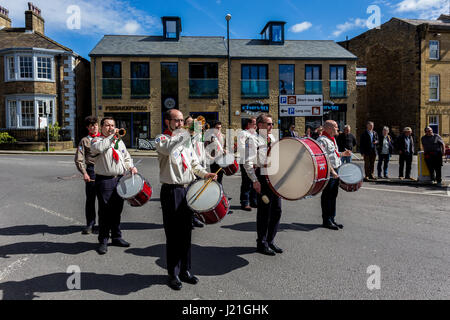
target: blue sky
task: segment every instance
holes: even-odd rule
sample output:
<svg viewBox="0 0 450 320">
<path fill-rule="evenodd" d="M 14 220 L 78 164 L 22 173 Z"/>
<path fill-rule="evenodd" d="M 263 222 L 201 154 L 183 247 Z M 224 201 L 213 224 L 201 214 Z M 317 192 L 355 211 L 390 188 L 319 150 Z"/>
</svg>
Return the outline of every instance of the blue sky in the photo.
<svg viewBox="0 0 450 320">
<path fill-rule="evenodd" d="M 286 39 L 291 40 L 313 39 L 342 41 L 347 36 L 351 38 L 367 30 L 368 26 L 374 26 L 377 21 L 373 16 L 377 11 L 367 12 L 369 7 L 375 5 L 380 14 L 379 20 L 382 24 L 394 17 L 418 19 L 435 19 L 441 13 L 448 13 L 450 9 L 450 0 L 281 0 L 133 0 L 32 0 L 34 4 L 41 9 L 45 21 L 46 35 L 73 50 L 89 60 L 88 55 L 104 34 L 162 35 L 161 16 L 180 16 L 182 20 L 182 36 L 226 36 L 226 24 L 225 15 L 229 12 L 232 16 L 230 23 L 231 38 L 258 39 L 260 31 L 269 20 L 285 21 Z M 0 5 L 8 9 L 13 27 L 24 27 L 24 14 L 29 0 L 0 0 Z"/>
</svg>

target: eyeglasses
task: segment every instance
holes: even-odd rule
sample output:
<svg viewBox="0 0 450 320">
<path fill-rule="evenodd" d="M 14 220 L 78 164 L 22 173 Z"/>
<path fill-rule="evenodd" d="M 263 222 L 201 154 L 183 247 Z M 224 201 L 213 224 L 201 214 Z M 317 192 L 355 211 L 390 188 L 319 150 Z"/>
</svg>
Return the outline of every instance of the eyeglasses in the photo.
<svg viewBox="0 0 450 320">
<path fill-rule="evenodd" d="M 180 123 L 184 122 L 184 119 L 169 119 L 178 123 Z"/>
<path fill-rule="evenodd" d="M 265 122 L 265 124 L 267 124 L 269 126 L 273 126 L 274 124 L 275 123 L 271 123 Z"/>
</svg>

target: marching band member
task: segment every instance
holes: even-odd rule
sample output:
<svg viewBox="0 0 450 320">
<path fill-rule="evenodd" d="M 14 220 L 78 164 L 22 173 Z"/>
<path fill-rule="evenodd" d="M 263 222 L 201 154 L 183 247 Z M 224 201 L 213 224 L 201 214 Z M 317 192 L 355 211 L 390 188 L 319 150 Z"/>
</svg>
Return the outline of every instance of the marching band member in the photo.
<svg viewBox="0 0 450 320">
<path fill-rule="evenodd" d="M 338 134 L 338 126 L 335 120 L 327 120 L 323 127 L 324 130 L 321 136 L 317 138 L 318 143 L 322 146 L 330 161 L 331 166 L 330 170 L 331 172 L 331 176 L 326 187 L 324 189 L 321 196 L 321 205 L 322 211 L 323 227 L 333 230 L 343 229 L 343 225 L 335 222 L 336 210 L 336 200 L 339 188 L 339 179 L 338 170 L 342 163 L 341 157 L 346 156 L 351 156 L 352 153 L 349 149 L 344 152 L 338 152 L 338 149 L 335 138 Z"/>
<path fill-rule="evenodd" d="M 214 123 L 214 133 L 211 137 L 211 144 L 208 148 L 212 151 L 210 155 L 212 163 L 210 165 L 210 172 L 217 172 L 221 167 L 212 159 L 218 158 L 218 156 L 221 156 L 226 153 L 225 148 L 225 138 L 221 131 L 222 127 L 222 123 L 218 121 Z M 221 184 L 223 179 L 224 171 L 222 170 L 218 173 L 218 177 L 217 181 Z"/>
<path fill-rule="evenodd" d="M 258 194 L 257 220 L 257 252 L 267 255 L 273 256 L 277 253 L 281 253 L 284 251 L 273 242 L 277 233 L 282 211 L 281 204 L 281 198 L 272 192 L 268 184 L 262 167 L 265 163 L 267 155 L 268 149 L 275 141 L 275 137 L 271 134 L 273 126 L 273 117 L 268 114 L 260 114 L 256 120 L 259 136 L 249 142 L 257 145 L 252 147 L 258 150 L 257 157 L 248 157 L 245 161 L 244 168 L 248 176 L 253 183 L 253 187 Z M 265 196 L 269 201 L 263 201 Z"/>
<path fill-rule="evenodd" d="M 98 119 L 92 115 L 85 118 L 85 125 L 88 130 L 88 135 L 81 139 L 74 159 L 76 167 L 83 176 L 85 183 L 85 188 L 86 200 L 85 207 L 86 227 L 83 227 L 82 234 L 87 234 L 92 233 L 95 223 L 96 218 L 95 205 L 96 196 L 95 185 L 95 176 L 94 167 L 95 159 L 91 152 L 91 141 L 96 137 L 100 136 L 98 125 Z"/>
<path fill-rule="evenodd" d="M 92 153 L 98 156 L 95 162 L 95 175 L 96 173 L 95 185 L 99 202 L 99 234 L 98 239 L 100 243 L 98 250 L 99 254 L 106 254 L 110 232 L 113 245 L 123 247 L 130 247 L 129 243 L 122 239 L 120 227 L 121 212 L 123 211 L 124 200 L 117 194 L 116 187 L 120 178 L 129 170 L 134 174 L 138 173 L 137 169 L 133 166 L 131 157 L 127 150 L 125 145 L 119 137 L 119 129 L 115 128 L 115 120 L 110 117 L 106 117 L 101 120 L 101 136 L 96 138 L 92 142 Z"/>
<path fill-rule="evenodd" d="M 252 207 L 257 209 L 257 194 L 253 188 L 253 184 L 248 176 L 246 171 L 241 166 L 241 180 L 240 197 L 241 209 L 245 211 L 251 211 Z M 255 116 L 250 118 L 244 119 L 244 130 L 241 131 L 238 138 L 239 142 L 239 147 L 243 149 L 240 150 L 241 153 L 241 157 L 246 158 L 249 156 L 249 140 L 255 138 L 256 132 L 256 120 Z"/>
<path fill-rule="evenodd" d="M 191 265 L 191 252 L 192 212 L 188 206 L 186 200 L 187 186 L 198 177 L 203 178 L 216 178 L 215 174 L 207 172 L 199 163 L 197 157 L 193 155 L 192 145 L 184 134 L 178 134 L 183 126 L 183 115 L 179 110 L 173 109 L 165 113 L 164 122 L 167 128 L 162 135 L 157 136 L 155 140 L 159 163 L 161 188 L 160 198 L 163 214 L 163 221 L 166 238 L 168 285 L 175 290 L 182 289 L 182 281 L 192 284 L 198 283 L 199 279 L 190 273 Z"/>
</svg>

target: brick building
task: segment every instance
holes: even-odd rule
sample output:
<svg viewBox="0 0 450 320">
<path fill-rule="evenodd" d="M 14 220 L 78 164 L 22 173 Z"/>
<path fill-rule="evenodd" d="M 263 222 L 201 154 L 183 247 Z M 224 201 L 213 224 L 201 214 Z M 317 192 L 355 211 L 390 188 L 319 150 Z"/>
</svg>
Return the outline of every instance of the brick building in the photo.
<svg viewBox="0 0 450 320">
<path fill-rule="evenodd" d="M 176 108 L 195 117 L 201 114 L 209 121 L 220 120 L 224 128 L 228 128 L 228 59 L 227 40 L 222 37 L 181 37 L 181 19 L 177 17 L 162 17 L 163 36 L 121 36 L 105 35 L 91 52 L 92 112 L 100 117 L 111 114 L 118 122 L 118 126 L 127 128 L 126 145 L 136 146 L 136 138 L 153 138 L 162 131 L 162 113 L 171 108 Z M 324 119 L 332 118 L 338 121 L 342 128 L 345 123 L 356 124 L 356 90 L 355 79 L 356 57 L 332 41 L 293 41 L 284 39 L 284 22 L 270 21 L 261 32 L 262 39 L 230 39 L 231 79 L 231 128 L 241 128 L 241 119 L 264 111 L 271 113 L 281 129 L 287 129 L 290 123 L 295 122 L 299 133 L 303 134 L 306 125 L 316 127 L 323 121 L 322 117 L 279 117 L 278 104 L 280 94 L 322 94 L 326 105 Z"/>
<path fill-rule="evenodd" d="M 367 120 L 375 121 L 375 130 L 380 131 L 384 125 L 388 125 L 396 136 L 407 126 L 411 127 L 416 136 L 420 137 L 424 134 L 423 129 L 428 125 L 432 127 L 435 132 L 441 135 L 446 143 L 450 143 L 450 66 L 450 16 L 442 15 L 436 20 L 424 20 L 392 18 L 378 29 L 372 29 L 350 40 L 338 43 L 358 57 L 358 67 L 367 67 L 367 86 L 358 86 L 357 131 L 358 137 L 363 131 Z M 419 139 L 415 139 L 419 148 Z"/>
<path fill-rule="evenodd" d="M 45 136 L 42 120 L 46 110 L 49 114 L 49 122 L 53 124 L 57 122 L 64 130 L 65 139 L 71 139 L 75 142 L 79 139 L 78 134 L 82 134 L 82 120 L 90 111 L 90 73 L 89 62 L 68 48 L 45 36 L 45 22 L 38 8 L 29 3 L 28 9 L 25 13 L 25 28 L 12 28 L 7 9 L 0 7 L 0 130 L 8 132 L 20 141 L 35 141 L 41 139 Z"/>
</svg>

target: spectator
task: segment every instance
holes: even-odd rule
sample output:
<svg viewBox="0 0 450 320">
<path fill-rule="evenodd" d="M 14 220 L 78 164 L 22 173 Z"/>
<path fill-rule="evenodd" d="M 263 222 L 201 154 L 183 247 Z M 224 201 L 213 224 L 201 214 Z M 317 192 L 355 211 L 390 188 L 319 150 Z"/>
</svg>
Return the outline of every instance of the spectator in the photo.
<svg viewBox="0 0 450 320">
<path fill-rule="evenodd" d="M 376 158 L 377 152 L 377 146 L 379 142 L 378 139 L 378 135 L 373 129 L 375 124 L 371 121 L 368 121 L 366 125 L 366 131 L 361 135 L 360 142 L 360 151 L 364 158 L 365 176 L 365 181 L 369 181 L 367 180 L 370 179 L 377 180 L 374 176 L 374 166 Z"/>
<path fill-rule="evenodd" d="M 357 143 L 355 136 L 351 133 L 351 129 L 350 125 L 345 125 L 344 130 L 344 132 L 340 134 L 339 135 L 336 140 L 338 146 L 339 152 L 344 152 L 347 150 L 353 151 L 353 148 Z M 343 156 L 341 160 L 342 160 L 343 163 L 350 163 L 352 157 L 350 156 Z"/>
<path fill-rule="evenodd" d="M 307 128 L 306 126 L 305 135 L 304 137 L 309 138 L 311 138 L 312 134 L 311 129 L 312 128 L 308 126 Z"/>
<path fill-rule="evenodd" d="M 316 139 L 321 136 L 323 131 L 323 127 L 322 126 L 318 126 L 320 127 L 316 128 L 314 132 L 313 132 L 311 137 L 314 139 Z"/>
<path fill-rule="evenodd" d="M 411 176 L 411 170 L 412 160 L 414 152 L 414 140 L 412 136 L 412 129 L 409 127 L 405 127 L 402 134 L 397 138 L 396 143 L 396 147 L 398 151 L 399 155 L 399 179 L 403 181 L 403 177 L 410 180 L 415 180 Z M 406 168 L 404 172 L 405 164 L 406 162 Z M 402 174 L 405 173 L 405 176 Z"/>
<path fill-rule="evenodd" d="M 388 167 L 389 161 L 394 149 L 392 137 L 389 134 L 389 128 L 385 125 L 382 132 L 382 136 L 380 140 L 380 145 L 379 143 L 377 147 L 378 155 L 378 164 L 377 168 L 378 178 L 382 178 L 382 165 L 383 167 L 383 174 L 384 178 L 388 178 Z"/>
<path fill-rule="evenodd" d="M 291 137 L 298 138 L 298 134 L 295 130 L 295 124 L 291 124 L 289 128 L 289 130 L 286 135 L 286 137 Z"/>
<path fill-rule="evenodd" d="M 442 180 L 442 166 L 443 164 L 442 159 L 444 152 L 445 145 L 442 139 L 438 134 L 434 134 L 432 128 L 426 126 L 425 131 L 425 135 L 421 139 L 422 144 L 424 151 L 424 158 L 427 166 L 429 170 L 432 183 L 436 183 L 441 186 Z"/>
</svg>

